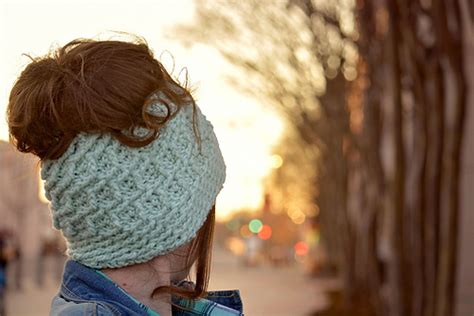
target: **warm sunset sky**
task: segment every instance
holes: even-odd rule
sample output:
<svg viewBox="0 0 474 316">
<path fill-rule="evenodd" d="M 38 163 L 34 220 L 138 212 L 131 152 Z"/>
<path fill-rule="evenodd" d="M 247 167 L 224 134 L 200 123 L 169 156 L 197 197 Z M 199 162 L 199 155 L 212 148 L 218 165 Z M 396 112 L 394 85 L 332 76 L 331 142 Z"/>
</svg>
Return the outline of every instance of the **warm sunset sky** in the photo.
<svg viewBox="0 0 474 316">
<path fill-rule="evenodd" d="M 10 89 L 16 77 L 28 62 L 28 58 L 20 56 L 23 52 L 36 56 L 45 54 L 52 45 L 63 45 L 76 37 L 92 37 L 109 38 L 111 34 L 106 31 L 122 31 L 134 33 L 145 37 L 158 57 L 162 51 L 169 51 L 175 58 L 175 76 L 183 66 L 188 68 L 192 85 L 197 88 L 196 95 L 198 104 L 214 125 L 228 166 L 228 175 L 225 187 L 218 199 L 218 216 L 222 219 L 233 210 L 244 207 L 256 208 L 260 206 L 262 195 L 261 181 L 271 168 L 271 150 L 281 133 L 283 126 L 278 116 L 254 100 L 239 93 L 225 82 L 225 74 L 234 71 L 213 49 L 202 45 L 196 45 L 189 49 L 182 47 L 178 40 L 174 40 L 170 28 L 173 24 L 192 21 L 193 11 L 193 1 L 187 0 L 122 1 L 118 0 L 86 1 L 68 1 L 0 0 L 0 139 L 7 139 L 7 130 L 4 114 Z M 164 53 L 162 60 L 169 70 L 172 64 L 169 54 Z"/>
</svg>

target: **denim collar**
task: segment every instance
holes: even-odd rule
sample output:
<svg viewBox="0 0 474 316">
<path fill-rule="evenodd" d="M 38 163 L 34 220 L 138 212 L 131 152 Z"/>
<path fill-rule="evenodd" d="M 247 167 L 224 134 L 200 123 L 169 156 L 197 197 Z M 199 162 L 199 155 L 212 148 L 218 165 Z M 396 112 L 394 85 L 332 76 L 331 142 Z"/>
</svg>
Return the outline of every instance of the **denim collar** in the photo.
<svg viewBox="0 0 474 316">
<path fill-rule="evenodd" d="M 65 263 L 63 278 L 59 294 L 67 300 L 77 302 L 98 302 L 113 311 L 117 315 L 140 315 L 147 316 L 146 312 L 127 295 L 117 289 L 113 282 L 108 281 L 104 278 L 99 278 L 95 270 L 87 267 L 73 260 L 69 260 Z"/>
<path fill-rule="evenodd" d="M 112 281 L 97 274 L 96 270 L 87 267 L 73 260 L 68 260 L 65 265 L 63 279 L 59 294 L 67 300 L 77 302 L 90 302 L 92 301 L 105 306 L 117 315 L 138 315 L 149 316 L 145 308 L 122 290 Z M 242 315 L 242 305 L 239 290 L 229 290 L 227 291 L 209 291 L 204 299 L 194 301 L 190 305 L 190 302 L 173 296 L 173 315 Z"/>
</svg>

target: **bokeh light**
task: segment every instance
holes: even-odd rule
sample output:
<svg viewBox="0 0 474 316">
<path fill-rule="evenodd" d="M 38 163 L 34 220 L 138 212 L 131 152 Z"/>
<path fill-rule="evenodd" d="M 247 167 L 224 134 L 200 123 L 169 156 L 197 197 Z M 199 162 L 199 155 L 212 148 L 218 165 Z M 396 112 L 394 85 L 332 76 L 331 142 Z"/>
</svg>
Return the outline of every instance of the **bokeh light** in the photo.
<svg viewBox="0 0 474 316">
<path fill-rule="evenodd" d="M 279 155 L 275 154 L 271 156 L 271 166 L 273 169 L 277 169 L 281 167 L 283 164 L 283 158 Z"/>
<path fill-rule="evenodd" d="M 245 244 L 242 240 L 242 239 L 235 237 L 230 237 L 227 241 L 227 246 L 230 251 L 236 255 L 240 256 L 244 254 L 246 250 L 246 248 Z"/>
<path fill-rule="evenodd" d="M 257 219 L 254 219 L 250 221 L 248 226 L 249 230 L 253 233 L 259 233 L 261 231 L 263 224 L 261 220 Z"/>
<path fill-rule="evenodd" d="M 242 237 L 247 238 L 251 236 L 252 234 L 252 233 L 249 229 L 248 225 L 242 225 L 242 227 L 240 229 L 240 233 Z"/>
<path fill-rule="evenodd" d="M 296 208 L 290 208 L 287 213 L 288 213 L 288 215 L 294 223 L 299 225 L 304 223 L 306 219 L 306 216 L 300 209 Z"/>
<path fill-rule="evenodd" d="M 309 245 L 310 245 L 314 246 L 318 244 L 320 240 L 320 231 L 318 230 L 314 230 L 316 231 L 312 231 L 308 232 L 307 240 Z"/>
<path fill-rule="evenodd" d="M 303 256 L 307 254 L 309 250 L 308 244 L 307 243 L 303 241 L 300 241 L 296 243 L 294 247 L 295 253 L 295 254 L 299 256 Z"/>
<path fill-rule="evenodd" d="M 272 228 L 268 225 L 263 225 L 261 229 L 258 234 L 258 238 L 259 237 L 263 240 L 267 240 L 271 238 L 272 234 Z"/>
<path fill-rule="evenodd" d="M 227 228 L 232 231 L 233 231 L 233 232 L 238 230 L 239 228 L 239 224 L 238 220 L 234 218 L 234 219 L 231 220 L 226 223 Z"/>
</svg>

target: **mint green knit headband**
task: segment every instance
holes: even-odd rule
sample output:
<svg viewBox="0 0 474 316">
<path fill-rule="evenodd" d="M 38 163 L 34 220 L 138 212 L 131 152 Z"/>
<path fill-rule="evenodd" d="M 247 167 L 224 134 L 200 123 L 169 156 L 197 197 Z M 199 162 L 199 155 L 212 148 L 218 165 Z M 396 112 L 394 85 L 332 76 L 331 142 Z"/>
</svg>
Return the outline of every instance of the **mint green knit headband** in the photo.
<svg viewBox="0 0 474 316">
<path fill-rule="evenodd" d="M 200 139 L 199 145 L 193 127 L 193 107 L 186 105 L 160 130 L 159 137 L 147 146 L 139 148 L 125 146 L 108 134 L 78 134 L 65 153 L 58 160 L 47 160 L 42 162 L 41 176 L 45 183 L 46 196 L 51 202 L 50 206 L 55 228 L 60 229 L 68 243 L 68 255 L 73 259 L 92 268 L 116 268 L 148 261 L 154 257 L 169 252 L 193 239 L 213 206 L 225 180 L 225 164 L 212 126 L 196 106 L 196 121 Z"/>
</svg>

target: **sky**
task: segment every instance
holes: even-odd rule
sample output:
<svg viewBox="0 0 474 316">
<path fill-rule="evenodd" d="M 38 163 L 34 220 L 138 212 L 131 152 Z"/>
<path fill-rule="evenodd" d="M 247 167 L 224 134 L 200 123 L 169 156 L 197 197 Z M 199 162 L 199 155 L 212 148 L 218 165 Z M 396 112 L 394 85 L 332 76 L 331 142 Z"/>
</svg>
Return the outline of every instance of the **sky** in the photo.
<svg viewBox="0 0 474 316">
<path fill-rule="evenodd" d="M 213 124 L 227 165 L 227 179 L 223 189 L 217 200 L 217 217 L 222 220 L 226 218 L 234 211 L 245 208 L 257 209 L 261 206 L 263 195 L 262 180 L 272 169 L 272 148 L 278 141 L 284 127 L 278 115 L 266 106 L 234 89 L 225 79 L 227 75 L 236 70 L 225 62 L 213 48 L 197 43 L 188 48 L 181 45 L 179 39 L 173 37 L 172 28 L 175 24 L 192 22 L 194 6 L 192 0 L 137 0 L 133 1 L 117 0 L 85 0 L 81 1 L 63 0 L 36 1 L 32 0 L 0 0 L 0 139 L 7 140 L 7 127 L 4 114 L 8 100 L 8 94 L 16 78 L 29 60 L 23 53 L 39 56 L 46 54 L 50 48 L 60 46 L 78 37 L 107 39 L 118 36 L 111 31 L 129 32 L 142 36 L 146 39 L 158 58 L 170 71 L 174 68 L 173 74 L 177 77 L 183 67 L 187 68 L 191 84 L 196 90 L 195 95 L 198 106 Z"/>
</svg>

